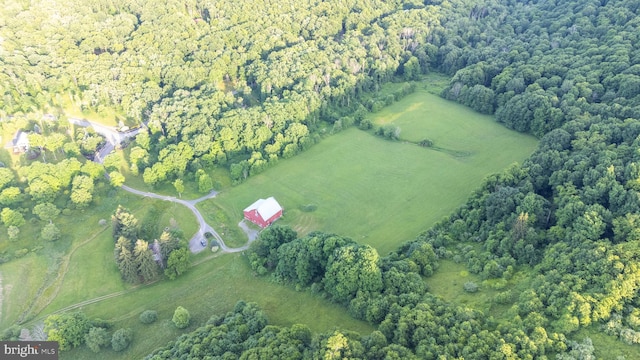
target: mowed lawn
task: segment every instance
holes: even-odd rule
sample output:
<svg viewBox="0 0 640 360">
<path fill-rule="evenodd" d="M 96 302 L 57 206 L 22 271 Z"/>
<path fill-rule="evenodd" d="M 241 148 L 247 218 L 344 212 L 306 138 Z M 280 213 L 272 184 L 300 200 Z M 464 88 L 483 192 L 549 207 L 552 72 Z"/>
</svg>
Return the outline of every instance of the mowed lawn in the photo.
<svg viewBox="0 0 640 360">
<path fill-rule="evenodd" d="M 297 323 L 307 324 L 313 332 L 322 332 L 337 328 L 369 334 L 374 328 L 365 322 L 351 318 L 344 308 L 309 292 L 298 292 L 291 288 L 274 283 L 267 277 L 256 277 L 250 269 L 247 261 L 242 254 L 215 255 L 208 251 L 192 256 L 193 266 L 178 279 L 171 281 L 165 279 L 153 284 L 134 287 L 122 282 L 113 259 L 113 242 L 110 225 L 104 228 L 95 226 L 85 240 L 74 246 L 67 271 L 53 286 L 49 280 L 43 296 L 39 296 L 35 308 L 39 310 L 37 318 L 23 325 L 29 327 L 49 314 L 62 309 L 85 312 L 89 317 L 105 319 L 113 323 L 113 330 L 127 326 L 134 330 L 134 340 L 130 348 L 121 354 L 107 349 L 96 355 L 84 347 L 65 353 L 64 359 L 105 359 L 140 358 L 173 340 L 181 334 L 202 325 L 214 314 L 220 315 L 231 310 L 237 301 L 255 302 L 265 310 L 271 324 L 287 326 Z M 46 270 L 45 257 L 30 254 L 19 261 L 13 261 L 2 266 L 4 292 L 3 313 L 6 326 L 10 325 L 25 306 L 32 302 L 38 289 L 37 281 Z M 158 223 L 166 223 L 171 216 L 189 232 L 195 231 L 195 219 L 188 219 L 190 212 L 182 206 L 148 198 L 137 198 L 122 191 L 113 201 L 120 201 L 142 220 L 152 207 L 163 209 Z M 179 304 L 188 309 L 192 317 L 192 325 L 184 330 L 177 330 L 171 321 L 172 313 Z M 143 325 L 138 319 L 141 312 L 147 309 L 158 310 L 159 320 L 151 325 Z M 31 284 L 27 293 L 21 284 Z M 88 303 L 72 308 L 66 308 L 84 302 Z M 90 300 L 102 298 L 97 303 Z M 40 264 L 41 268 L 32 266 Z"/>
<path fill-rule="evenodd" d="M 315 230 L 327 231 L 350 237 L 359 242 L 372 245 L 383 255 L 396 248 L 400 243 L 410 240 L 462 204 L 487 175 L 500 171 L 512 163 L 524 160 L 534 149 L 537 143 L 536 138 L 509 130 L 496 123 L 492 117 L 479 114 L 455 103 L 444 100 L 425 91 L 419 91 L 371 116 L 376 125 L 393 123 L 401 128 L 401 141 L 389 141 L 355 128 L 351 128 L 323 140 L 309 150 L 279 164 L 237 186 L 223 191 L 217 197 L 199 205 L 206 217 L 216 219 L 215 211 L 223 211 L 233 225 L 242 219 L 242 210 L 258 198 L 275 197 L 285 209 L 285 216 L 278 222 L 290 225 L 302 235 Z M 422 148 L 408 141 L 418 141 L 427 137 L 434 142 L 436 149 Z M 304 212 L 306 205 L 316 205 L 316 211 Z"/>
<path fill-rule="evenodd" d="M 313 332 L 329 331 L 335 328 L 356 331 L 363 335 L 367 335 L 375 329 L 368 323 L 351 318 L 342 306 L 334 304 L 309 292 L 298 292 L 291 288 L 274 283 L 265 277 L 256 277 L 251 273 L 246 259 L 240 254 L 227 254 L 202 262 L 174 281 L 163 281 L 136 289 L 128 293 L 93 304 L 81 308 L 89 317 L 107 319 L 114 324 L 113 330 L 124 327 L 130 327 L 134 332 L 134 339 L 130 347 L 125 352 L 117 353 L 108 349 L 95 354 L 84 346 L 64 354 L 64 359 L 140 359 L 157 348 L 165 345 L 181 334 L 191 331 L 204 324 L 214 314 L 221 315 L 232 310 L 237 301 L 256 302 L 266 313 L 271 325 L 290 326 L 296 323 L 306 324 Z M 187 329 L 178 330 L 171 321 L 174 310 L 179 305 L 184 307 L 190 312 L 192 323 Z M 140 313 L 147 309 L 156 310 L 158 314 L 158 321 L 150 325 L 144 325 L 139 320 Z M 196 257 L 201 260 L 203 254 Z"/>
</svg>

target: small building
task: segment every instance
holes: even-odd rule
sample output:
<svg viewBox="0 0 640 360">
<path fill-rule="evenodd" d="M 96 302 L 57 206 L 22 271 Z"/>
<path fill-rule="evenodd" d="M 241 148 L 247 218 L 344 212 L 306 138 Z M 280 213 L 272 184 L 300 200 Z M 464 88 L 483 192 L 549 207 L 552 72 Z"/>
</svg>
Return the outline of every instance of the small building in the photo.
<svg viewBox="0 0 640 360">
<path fill-rule="evenodd" d="M 160 267 L 164 268 L 163 260 L 161 251 L 161 247 L 159 243 L 158 239 L 155 239 L 153 243 L 149 245 L 149 247 L 152 251 L 154 260 Z"/>
<path fill-rule="evenodd" d="M 244 218 L 254 223 L 262 228 L 265 228 L 281 217 L 283 213 L 283 209 L 273 196 L 266 199 L 260 199 L 244 209 Z"/>
<path fill-rule="evenodd" d="M 30 147 L 30 145 L 27 133 L 22 131 L 23 130 L 19 130 L 15 135 L 10 144 L 10 147 L 12 147 L 14 153 L 22 153 L 28 151 Z"/>
</svg>

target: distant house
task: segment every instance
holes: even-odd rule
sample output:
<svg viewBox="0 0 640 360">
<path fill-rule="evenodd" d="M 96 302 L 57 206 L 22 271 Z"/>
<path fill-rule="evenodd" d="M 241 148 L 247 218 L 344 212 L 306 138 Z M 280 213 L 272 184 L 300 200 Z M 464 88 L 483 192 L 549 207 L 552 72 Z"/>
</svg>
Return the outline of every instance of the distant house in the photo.
<svg viewBox="0 0 640 360">
<path fill-rule="evenodd" d="M 273 196 L 266 199 L 260 199 L 244 209 L 244 218 L 254 223 L 262 228 L 265 228 L 281 217 L 283 213 L 283 209 Z"/>
<path fill-rule="evenodd" d="M 28 151 L 30 147 L 29 141 L 27 133 L 22 131 L 23 130 L 19 130 L 15 135 L 10 144 L 9 147 L 12 147 L 14 153 L 19 153 Z"/>
</svg>

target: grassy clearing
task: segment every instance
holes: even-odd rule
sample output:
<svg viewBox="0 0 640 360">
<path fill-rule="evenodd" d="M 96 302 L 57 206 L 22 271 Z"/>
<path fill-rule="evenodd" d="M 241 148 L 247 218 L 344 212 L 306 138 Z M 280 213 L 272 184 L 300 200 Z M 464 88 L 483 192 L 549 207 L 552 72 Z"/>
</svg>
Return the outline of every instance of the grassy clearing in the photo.
<svg viewBox="0 0 640 360">
<path fill-rule="evenodd" d="M 11 309 L 3 312 L 0 318 L 0 327 L 8 326 L 24 316 L 28 319 L 33 309 L 39 310 L 42 303 L 47 301 L 43 298 L 53 294 L 54 289 L 46 289 L 56 281 L 61 267 L 68 259 L 67 255 L 76 246 L 95 235 L 96 231 L 100 231 L 102 227 L 98 225 L 100 219 L 108 219 L 117 205 L 115 198 L 108 196 L 108 190 L 97 185 L 97 194 L 94 198 L 94 205 L 91 210 L 76 210 L 67 215 L 59 215 L 54 221 L 62 233 L 60 240 L 53 242 L 45 242 L 39 239 L 40 230 L 44 222 L 37 220 L 31 220 L 21 228 L 19 241 L 8 243 L 10 251 L 17 248 L 23 248 L 29 250 L 29 254 L 22 258 L 14 259 L 0 266 L 0 273 L 3 278 L 3 286 L 13 288 L 13 293 L 5 296 L 4 303 L 11 302 Z M 121 199 L 126 202 L 129 198 L 125 196 Z M 0 232 L 6 231 L 3 227 Z"/>
<path fill-rule="evenodd" d="M 69 268 L 64 276 L 64 283 L 60 285 L 61 289 L 55 298 L 43 313 L 49 313 L 74 303 L 90 299 L 126 289 L 131 288 L 121 281 L 120 276 L 113 257 L 114 242 L 109 225 L 104 231 L 98 231 L 95 237 L 79 246 L 72 255 Z M 198 225 L 192 214 L 186 207 L 176 204 L 146 198 L 130 204 L 134 206 L 130 209 L 141 222 L 152 224 L 151 231 L 158 237 L 164 227 L 169 226 L 173 222 L 184 231 L 187 240 L 197 231 Z"/>
<path fill-rule="evenodd" d="M 63 101 L 64 112 L 68 117 L 81 118 L 90 120 L 101 124 L 107 126 L 117 127 L 121 121 L 126 126 L 132 127 L 138 125 L 138 122 L 111 108 L 105 107 L 99 112 L 89 108 L 82 110 L 80 102 L 72 100 L 70 96 L 64 96 Z"/>
<path fill-rule="evenodd" d="M 196 205 L 207 222 L 207 223 L 214 227 L 221 236 L 228 247 L 240 247 L 246 244 L 248 240 L 247 236 L 237 225 L 243 217 L 236 219 L 237 218 L 230 219 L 227 212 L 222 209 L 215 201 L 205 201 Z"/>
<path fill-rule="evenodd" d="M 451 79 L 447 76 L 439 73 L 431 73 L 425 76 L 424 76 L 420 83 L 421 87 L 422 85 L 426 91 L 432 94 L 439 96 L 442 92 L 449 84 Z"/>
<path fill-rule="evenodd" d="M 0 321 L 0 328 L 4 329 L 12 325 L 27 308 L 36 295 L 38 291 L 43 285 L 48 268 L 47 258 L 32 253 L 22 258 L 3 264 L 0 268 L 0 277 L 2 277 L 2 303 Z"/>
<path fill-rule="evenodd" d="M 120 275 L 113 257 L 114 244 L 110 229 L 107 229 L 87 243 L 76 250 L 71 257 L 69 266 L 62 282 L 59 286 L 59 290 L 54 299 L 48 307 L 43 310 L 44 314 L 80 301 L 104 295 L 118 291 L 125 290 L 128 286 L 120 280 Z"/>
<path fill-rule="evenodd" d="M 285 216 L 280 222 L 293 226 L 302 235 L 314 230 L 332 231 L 372 245 L 384 254 L 431 225 L 463 203 L 484 177 L 526 157 L 534 148 L 536 139 L 506 130 L 488 117 L 477 114 L 459 105 L 442 100 L 429 93 L 439 87 L 437 79 L 427 89 L 411 95 L 372 117 L 376 124 L 394 123 L 402 128 L 402 141 L 390 142 L 353 128 L 326 139 L 311 149 L 233 188 L 228 188 L 228 177 L 224 169 L 212 174 L 213 180 L 220 180 L 225 190 L 216 198 L 198 205 L 209 222 L 222 231 L 229 246 L 240 246 L 247 241 L 235 226 L 242 219 L 242 209 L 260 197 L 275 196 L 285 208 Z M 227 312 L 240 299 L 257 302 L 275 325 L 307 324 L 315 332 L 339 327 L 368 334 L 372 329 L 368 324 L 354 320 L 342 308 L 308 292 L 300 292 L 253 276 L 242 254 L 218 256 L 207 260 L 211 252 L 194 256 L 194 262 L 201 262 L 181 278 L 132 289 L 121 282 L 113 261 L 113 244 L 108 229 L 99 234 L 98 221 L 109 217 L 119 203 L 127 207 L 141 220 L 153 216 L 158 222 L 152 232 L 159 232 L 173 217 L 188 238 L 198 226 L 187 208 L 114 190 L 95 198 L 95 206 L 85 213 L 78 212 L 60 219 L 64 238 L 42 250 L 15 261 L 0 266 L 5 290 L 0 325 L 10 325 L 43 285 L 52 282 L 42 274 L 56 274 L 60 259 L 74 249 L 59 290 L 44 293 L 52 299 L 40 316 L 86 300 L 110 294 L 121 295 L 81 307 L 88 315 L 113 321 L 114 329 L 131 326 L 135 335 L 133 346 L 123 354 L 106 350 L 97 355 L 81 349 L 65 354 L 65 358 L 85 359 L 139 358 L 181 334 L 170 322 L 174 308 L 180 304 L 191 312 L 193 323 L 186 332 L 204 323 L 211 315 Z M 461 287 L 450 290 L 450 282 L 460 271 L 447 272 L 444 261 L 442 270 L 427 281 L 433 291 L 447 299 L 456 299 L 480 309 L 490 303 L 488 290 L 481 300 L 466 299 Z M 152 325 L 142 325 L 137 318 L 144 309 L 158 310 L 160 320 Z M 432 139 L 441 151 L 422 148 L 410 143 L 425 137 Z M 127 176 L 127 184 L 140 189 L 148 189 L 138 178 Z M 187 188 L 183 198 L 198 197 L 193 183 L 185 181 Z M 172 185 L 168 184 L 152 191 L 176 195 Z"/>
<path fill-rule="evenodd" d="M 108 349 L 95 355 L 86 349 L 78 349 L 64 355 L 68 359 L 82 359 L 90 357 L 100 359 L 141 358 L 158 347 L 163 346 L 181 333 L 188 332 L 203 324 L 214 314 L 222 314 L 231 310 L 237 301 L 242 299 L 248 302 L 255 302 L 265 310 L 271 324 L 289 326 L 295 323 L 305 323 L 315 332 L 330 330 L 335 327 L 357 331 L 363 334 L 369 334 L 374 328 L 363 322 L 354 320 L 348 316 L 343 308 L 307 292 L 297 292 L 293 289 L 269 282 L 268 279 L 255 277 L 250 271 L 245 258 L 241 254 L 219 256 L 205 261 L 194 267 L 182 277 L 172 281 L 164 281 L 141 288 L 133 292 L 101 302 L 86 306 L 82 310 L 90 316 L 108 319 L 114 322 L 114 329 L 129 327 L 134 330 L 134 341 L 131 348 L 123 353 L 116 353 Z M 172 313 L 179 304 L 189 310 L 192 318 L 192 325 L 182 331 L 176 329 L 171 322 Z M 158 311 L 159 319 L 156 323 L 149 325 L 142 325 L 138 319 L 140 313 L 148 308 Z"/>
<path fill-rule="evenodd" d="M 492 292 L 481 285 L 477 293 L 471 293 L 465 292 L 463 287 L 466 282 L 473 282 L 480 285 L 482 281 L 478 276 L 469 273 L 464 264 L 458 264 L 449 260 L 440 260 L 438 269 L 432 276 L 427 278 L 426 281 L 430 293 L 434 294 L 440 297 L 445 301 L 472 308 L 487 313 L 490 309 L 490 301 Z"/>
<path fill-rule="evenodd" d="M 39 320 L 51 313 L 74 304 L 113 294 L 117 296 L 78 308 L 90 316 L 103 318 L 114 323 L 114 328 L 131 327 L 135 333 L 135 340 L 130 350 L 122 354 L 107 350 L 96 355 L 83 348 L 65 354 L 65 358 L 75 359 L 96 358 L 139 358 L 172 340 L 183 332 L 176 329 L 170 321 L 175 306 L 181 305 L 190 310 L 194 324 L 184 331 L 189 331 L 202 324 L 213 314 L 220 314 L 230 310 L 238 300 L 254 301 L 264 308 L 272 324 L 285 325 L 304 322 L 314 331 L 323 331 L 338 327 L 368 334 L 373 328 L 366 323 L 351 319 L 342 308 L 310 293 L 296 291 L 254 276 L 242 254 L 214 256 L 209 251 L 193 256 L 194 267 L 182 277 L 174 281 L 163 281 L 135 288 L 122 282 L 113 260 L 113 242 L 109 225 L 104 229 L 97 225 L 98 219 L 108 217 L 119 203 L 127 207 L 141 220 L 154 213 L 159 214 L 158 230 L 173 217 L 185 232 L 195 232 L 198 225 L 188 209 L 179 205 L 152 199 L 144 199 L 119 191 L 105 204 L 102 199 L 96 206 L 101 211 L 79 221 L 97 224 L 93 226 L 83 226 L 83 236 L 71 239 L 67 271 L 58 263 L 49 266 L 47 261 L 62 261 L 66 256 L 53 257 L 52 253 L 31 253 L 21 259 L 3 265 L 0 271 L 3 277 L 4 297 L 2 312 L 4 326 L 9 326 L 37 298 L 34 314 Z M 153 325 L 142 325 L 137 316 L 146 309 L 156 309 L 161 319 Z M 43 275 L 52 270 L 52 275 L 43 280 Z M 37 295 L 40 289 L 44 289 L 41 295 Z"/>
<path fill-rule="evenodd" d="M 98 294 L 104 294 L 122 286 L 113 258 L 113 243 L 109 224 L 105 229 L 97 223 L 102 219 L 109 221 L 111 215 L 119 204 L 130 208 L 139 219 L 152 223 L 151 230 L 158 237 L 164 227 L 176 223 L 184 232 L 188 239 L 198 230 L 197 222 L 192 214 L 186 207 L 176 204 L 141 198 L 124 192 L 110 193 L 104 191 L 94 198 L 94 205 L 91 210 L 73 212 L 69 215 L 61 215 L 54 220 L 62 232 L 61 239 L 55 242 L 43 242 L 38 239 L 41 224 L 38 220 L 29 226 L 23 226 L 19 243 L 8 243 L 13 247 L 19 246 L 28 249 L 29 253 L 23 257 L 0 265 L 0 275 L 3 279 L 4 297 L 0 319 L 0 329 L 8 326 L 22 318 L 28 319 L 74 303 L 79 302 Z"/>
<path fill-rule="evenodd" d="M 388 141 L 353 128 L 327 138 L 307 151 L 249 179 L 245 183 L 224 191 L 216 198 L 208 201 L 216 205 L 200 204 L 203 214 L 212 220 L 217 209 L 224 211 L 231 227 L 242 219 L 242 210 L 258 198 L 275 196 L 285 209 L 285 215 L 280 221 L 293 227 L 303 235 L 314 230 L 334 232 L 374 246 L 383 254 L 395 249 L 400 243 L 411 239 L 462 204 L 485 177 L 506 167 L 514 161 L 521 161 L 533 151 L 537 142 L 535 138 L 508 130 L 495 122 L 492 117 L 481 115 L 454 103 L 443 100 L 425 91 L 420 91 L 371 116 L 376 124 L 393 123 L 401 127 L 404 141 Z M 415 146 L 407 141 L 418 141 L 427 136 L 447 152 Z M 312 204 L 318 206 L 314 212 L 304 212 L 305 206 Z"/>
<path fill-rule="evenodd" d="M 469 273 L 464 263 L 459 264 L 449 260 L 440 260 L 438 270 L 430 277 L 425 281 L 428 286 L 429 292 L 438 296 L 447 302 L 481 311 L 486 314 L 493 317 L 498 320 L 505 320 L 509 319 L 507 312 L 517 299 L 521 291 L 527 287 L 529 275 L 524 271 L 516 273 L 513 278 L 508 281 L 501 279 L 494 279 L 482 280 L 479 276 Z M 494 301 L 496 295 L 505 291 L 512 291 L 511 303 L 499 304 Z M 473 282 L 479 286 L 478 291 L 474 293 L 469 293 L 464 290 L 464 285 L 468 282 Z"/>
<path fill-rule="evenodd" d="M 592 340 L 595 350 L 595 355 L 597 359 L 610 360 L 616 360 L 622 357 L 625 359 L 638 359 L 638 345 L 629 345 L 619 340 L 615 337 L 604 334 L 600 328 L 601 324 L 596 324 L 584 329 L 581 329 L 570 337 L 574 341 L 580 343 L 587 337 Z"/>
<path fill-rule="evenodd" d="M 482 115 L 460 105 L 433 95 L 422 89 L 385 108 L 371 117 L 373 122 L 378 125 L 393 124 L 401 128 L 400 139 L 412 142 L 418 142 L 423 139 L 429 139 L 433 141 L 435 149 L 452 155 L 461 160 L 489 168 L 499 164 L 508 164 L 513 161 L 523 159 L 532 152 L 537 143 L 536 139 L 530 136 L 514 132 L 496 123 L 492 116 Z"/>
</svg>

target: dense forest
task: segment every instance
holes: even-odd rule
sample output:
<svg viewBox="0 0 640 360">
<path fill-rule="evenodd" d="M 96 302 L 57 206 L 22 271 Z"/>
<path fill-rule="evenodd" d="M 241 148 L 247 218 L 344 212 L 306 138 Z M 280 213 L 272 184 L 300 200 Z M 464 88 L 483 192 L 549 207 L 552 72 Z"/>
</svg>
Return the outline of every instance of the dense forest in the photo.
<svg viewBox="0 0 640 360">
<path fill-rule="evenodd" d="M 255 305 L 240 302 L 230 314 L 214 317 L 204 326 L 148 356 L 152 359 L 173 358 L 377 358 L 593 359 L 592 342 L 568 340 L 588 326 L 628 344 L 640 344 L 640 230 L 640 51 L 638 43 L 640 1 L 406 1 L 347 0 L 327 2 L 171 1 L 161 5 L 131 1 L 39 2 L 39 6 L 10 2 L 2 9 L 0 96 L 2 119 L 33 130 L 42 114 L 64 117 L 64 108 L 73 105 L 99 114 L 114 111 L 131 123 L 145 123 L 148 128 L 129 147 L 127 165 L 150 185 L 181 178 L 197 181 L 197 169 L 220 166 L 228 168 L 235 183 L 305 149 L 319 140 L 324 123 L 335 131 L 362 122 L 367 111 L 375 111 L 393 99 L 374 97 L 380 84 L 400 78 L 419 82 L 423 73 L 437 70 L 453 77 L 441 96 L 493 115 L 507 127 L 539 136 L 540 146 L 529 159 L 487 179 L 464 206 L 389 255 L 380 257 L 374 249 L 338 235 L 316 232 L 300 238 L 291 229 L 275 227 L 265 231 L 247 255 L 254 270 L 284 285 L 315 292 L 346 307 L 351 315 L 375 325 L 378 330 L 365 336 L 346 332 L 312 334 L 302 325 L 273 327 Z M 74 208 L 90 205 L 92 185 L 104 181 L 98 171 L 74 159 L 84 146 L 94 152 L 100 139 L 84 132 L 53 142 L 58 126 L 47 127 L 39 150 L 68 157 L 68 165 L 34 164 L 18 175 L 8 168 L 0 168 L 1 221 L 14 232 L 24 224 L 25 204 L 50 204 L 66 196 Z M 444 260 L 457 262 L 503 291 L 493 301 L 507 311 L 501 320 L 431 295 L 424 282 Z M 503 289 L 516 273 L 528 274 L 517 288 Z M 56 218 L 57 209 L 42 205 L 42 222 Z M 65 167 L 64 181 L 51 184 L 55 166 Z M 478 284 L 468 283 L 464 290 L 476 292 Z"/>
</svg>

